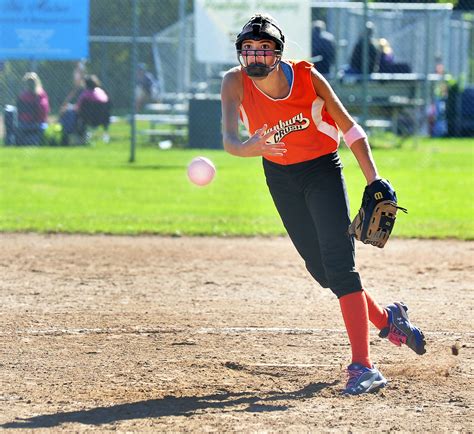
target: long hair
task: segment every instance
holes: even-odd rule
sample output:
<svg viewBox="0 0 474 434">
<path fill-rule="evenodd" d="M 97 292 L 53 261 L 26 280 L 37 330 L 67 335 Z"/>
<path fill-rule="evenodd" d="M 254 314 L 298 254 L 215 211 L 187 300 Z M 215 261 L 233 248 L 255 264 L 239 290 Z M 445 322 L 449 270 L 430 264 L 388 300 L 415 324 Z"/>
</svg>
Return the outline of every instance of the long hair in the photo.
<svg viewBox="0 0 474 434">
<path fill-rule="evenodd" d="M 22 80 L 26 89 L 33 93 L 37 95 L 39 95 L 43 89 L 41 81 L 37 73 L 33 72 L 28 72 L 23 76 Z"/>
<path fill-rule="evenodd" d="M 86 75 L 84 80 L 87 89 L 92 90 L 96 88 L 101 86 L 101 82 L 100 81 L 96 75 Z"/>
</svg>

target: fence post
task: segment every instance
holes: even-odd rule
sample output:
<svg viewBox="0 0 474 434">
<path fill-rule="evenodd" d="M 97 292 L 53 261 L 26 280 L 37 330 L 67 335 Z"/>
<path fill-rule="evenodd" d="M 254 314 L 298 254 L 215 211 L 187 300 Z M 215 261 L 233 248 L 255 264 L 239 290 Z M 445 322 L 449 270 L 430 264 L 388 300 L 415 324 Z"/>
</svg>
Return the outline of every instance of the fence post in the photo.
<svg viewBox="0 0 474 434">
<path fill-rule="evenodd" d="M 430 106 L 431 102 L 431 92 L 429 78 L 430 71 L 432 70 L 431 65 L 433 61 L 434 48 L 432 38 L 432 29 L 430 15 L 428 10 L 425 11 L 425 20 L 426 32 L 425 43 L 424 76 L 423 98 L 424 102 L 423 106 L 423 111 L 421 115 L 422 122 L 422 126 L 421 135 L 429 135 L 428 114 L 428 110 Z"/>
<path fill-rule="evenodd" d="M 185 19 L 186 15 L 185 6 L 185 0 L 180 0 L 179 7 L 179 23 L 180 33 L 178 39 L 179 43 L 178 60 L 178 84 L 177 88 L 179 95 L 185 91 L 185 84 L 184 86 L 185 78 L 185 54 L 184 48 L 186 44 L 186 35 L 187 35 Z"/>
<path fill-rule="evenodd" d="M 132 24 L 133 26 L 131 58 L 131 111 L 131 132 L 130 155 L 129 162 L 135 162 L 136 134 L 136 121 L 135 117 L 136 113 L 136 97 L 135 93 L 136 81 L 137 55 L 137 47 L 138 25 L 138 15 L 137 0 L 132 0 Z"/>
<path fill-rule="evenodd" d="M 364 0 L 363 18 L 364 22 L 364 37 L 362 49 L 362 92 L 363 96 L 362 101 L 362 113 L 361 126 L 365 129 L 368 116 L 368 85 L 369 63 L 369 31 L 367 26 L 368 24 L 368 0 Z"/>
</svg>

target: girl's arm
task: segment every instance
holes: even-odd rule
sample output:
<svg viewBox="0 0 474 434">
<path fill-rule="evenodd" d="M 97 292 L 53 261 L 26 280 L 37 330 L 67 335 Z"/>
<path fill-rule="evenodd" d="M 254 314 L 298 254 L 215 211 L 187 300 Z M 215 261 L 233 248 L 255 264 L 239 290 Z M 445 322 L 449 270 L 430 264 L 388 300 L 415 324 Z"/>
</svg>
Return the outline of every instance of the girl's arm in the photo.
<svg viewBox="0 0 474 434">
<path fill-rule="evenodd" d="M 275 131 L 270 131 L 265 134 L 267 128 L 266 124 L 254 132 L 248 140 L 242 142 L 239 137 L 238 125 L 239 119 L 240 107 L 243 97 L 243 89 L 242 78 L 240 68 L 233 68 L 226 73 L 223 79 L 221 90 L 223 140 L 224 148 L 227 152 L 235 156 L 248 157 L 267 155 L 278 156 L 282 156 L 286 151 L 284 143 L 277 143 L 273 144 L 267 143 L 267 140 L 274 135 Z"/>
<path fill-rule="evenodd" d="M 349 132 L 356 124 L 355 120 L 349 114 L 325 78 L 313 68 L 312 71 L 312 80 L 315 91 L 325 102 L 325 107 L 327 111 L 334 120 L 341 131 L 345 134 Z M 367 181 L 367 185 L 371 183 L 375 180 L 380 178 L 367 138 L 364 133 L 364 137 L 359 138 L 352 143 L 350 147 Z"/>
</svg>

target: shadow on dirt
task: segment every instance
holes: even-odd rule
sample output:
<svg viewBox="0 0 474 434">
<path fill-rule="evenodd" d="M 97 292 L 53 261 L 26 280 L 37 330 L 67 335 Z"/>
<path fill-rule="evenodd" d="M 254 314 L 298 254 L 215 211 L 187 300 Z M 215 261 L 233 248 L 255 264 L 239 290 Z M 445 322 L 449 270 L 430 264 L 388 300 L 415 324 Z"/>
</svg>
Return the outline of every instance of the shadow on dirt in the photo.
<svg viewBox="0 0 474 434">
<path fill-rule="evenodd" d="M 192 416 L 196 411 L 211 409 L 226 409 L 239 406 L 243 404 L 248 404 L 247 409 L 241 409 L 237 411 L 258 412 L 285 411 L 290 407 L 286 405 L 278 405 L 273 401 L 288 401 L 313 397 L 326 388 L 336 385 L 338 381 L 330 383 L 312 383 L 297 391 L 285 393 L 270 391 L 259 396 L 251 392 L 225 392 L 202 396 L 181 397 L 167 396 L 161 399 L 154 399 L 105 407 L 99 407 L 86 410 L 40 415 L 25 419 L 18 418 L 14 421 L 0 425 L 0 429 L 25 429 L 58 427 L 63 424 L 72 423 L 78 423 L 92 425 L 112 424 L 121 421 L 148 418 L 157 418 L 169 416 Z"/>
</svg>

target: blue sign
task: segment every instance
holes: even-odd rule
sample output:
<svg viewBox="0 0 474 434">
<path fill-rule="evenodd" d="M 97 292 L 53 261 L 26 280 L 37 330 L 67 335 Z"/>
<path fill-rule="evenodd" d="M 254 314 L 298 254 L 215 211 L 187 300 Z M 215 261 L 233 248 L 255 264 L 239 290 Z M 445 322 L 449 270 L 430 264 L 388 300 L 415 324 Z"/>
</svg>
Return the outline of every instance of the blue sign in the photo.
<svg viewBox="0 0 474 434">
<path fill-rule="evenodd" d="M 62 60 L 88 58 L 88 37 L 89 0 L 0 0 L 0 59 L 27 59 L 50 60 Z"/>
</svg>

